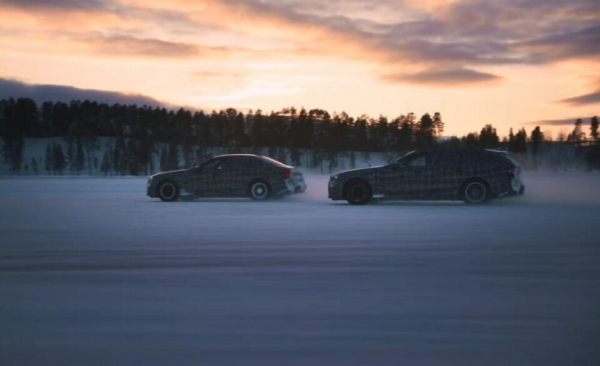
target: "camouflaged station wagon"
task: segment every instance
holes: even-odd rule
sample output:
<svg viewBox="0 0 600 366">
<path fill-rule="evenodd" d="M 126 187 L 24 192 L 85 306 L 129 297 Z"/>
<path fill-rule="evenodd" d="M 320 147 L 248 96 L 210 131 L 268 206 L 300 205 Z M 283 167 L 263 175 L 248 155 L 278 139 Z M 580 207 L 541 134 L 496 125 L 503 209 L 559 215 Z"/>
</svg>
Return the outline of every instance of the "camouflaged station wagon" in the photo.
<svg viewBox="0 0 600 366">
<path fill-rule="evenodd" d="M 329 183 L 329 197 L 333 200 L 346 200 L 352 204 L 365 204 L 373 198 L 415 200 L 463 200 L 469 204 L 481 204 L 500 197 L 522 195 L 525 188 L 520 178 L 521 166 L 504 152 L 491 150 L 456 148 L 441 148 L 422 151 L 413 151 L 400 158 L 393 163 L 383 166 L 352 170 L 331 175 Z"/>
</svg>

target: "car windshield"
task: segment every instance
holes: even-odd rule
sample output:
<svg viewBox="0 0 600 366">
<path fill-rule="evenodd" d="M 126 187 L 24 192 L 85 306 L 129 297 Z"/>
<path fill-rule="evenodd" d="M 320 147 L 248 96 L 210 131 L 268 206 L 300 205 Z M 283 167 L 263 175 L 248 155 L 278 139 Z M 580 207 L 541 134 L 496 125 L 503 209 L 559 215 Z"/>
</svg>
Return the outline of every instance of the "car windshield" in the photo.
<svg viewBox="0 0 600 366">
<path fill-rule="evenodd" d="M 198 168 L 203 169 L 206 168 L 210 168 L 215 166 L 219 164 L 222 159 L 212 158 L 214 159 L 211 159 L 198 166 L 195 167 Z"/>
<path fill-rule="evenodd" d="M 416 152 L 414 151 L 412 151 L 395 160 L 396 163 L 400 163 L 404 161 L 403 160 L 412 155 Z"/>
</svg>

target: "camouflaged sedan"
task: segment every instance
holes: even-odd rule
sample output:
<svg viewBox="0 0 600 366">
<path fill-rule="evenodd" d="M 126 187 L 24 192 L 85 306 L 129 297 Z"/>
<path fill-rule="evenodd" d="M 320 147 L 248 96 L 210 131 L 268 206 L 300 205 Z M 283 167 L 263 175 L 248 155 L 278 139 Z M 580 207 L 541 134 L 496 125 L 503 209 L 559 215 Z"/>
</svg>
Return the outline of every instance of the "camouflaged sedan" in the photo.
<svg viewBox="0 0 600 366">
<path fill-rule="evenodd" d="M 248 154 L 237 154 L 235 155 L 223 155 L 212 158 L 200 166 L 190 169 L 159 173 L 149 177 L 147 188 L 147 195 L 151 197 L 157 197 L 164 201 L 175 201 L 181 196 L 194 197 L 249 197 L 255 200 L 263 200 L 273 197 L 281 197 L 289 194 L 305 192 L 306 186 L 302 174 L 292 167 L 267 157 Z"/>
<path fill-rule="evenodd" d="M 352 204 L 365 204 L 373 198 L 415 200 L 463 200 L 469 204 L 481 204 L 500 197 L 522 195 L 525 189 L 519 176 L 521 169 L 519 164 L 505 153 L 493 150 L 449 148 L 410 152 L 390 165 L 346 171 L 331 176 L 329 183 L 329 198 L 336 200 L 346 200 Z"/>
</svg>

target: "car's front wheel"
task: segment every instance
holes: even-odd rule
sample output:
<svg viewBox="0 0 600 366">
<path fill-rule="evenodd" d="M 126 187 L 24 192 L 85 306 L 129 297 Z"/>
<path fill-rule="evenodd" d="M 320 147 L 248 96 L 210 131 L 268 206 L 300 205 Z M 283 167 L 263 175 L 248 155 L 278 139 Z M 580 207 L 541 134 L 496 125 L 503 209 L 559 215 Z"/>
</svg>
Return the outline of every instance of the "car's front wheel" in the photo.
<svg viewBox="0 0 600 366">
<path fill-rule="evenodd" d="M 474 205 L 478 204 L 482 204 L 489 201 L 491 195 L 491 191 L 486 183 L 480 180 L 472 180 L 467 182 L 463 185 L 462 192 L 462 197 L 465 203 Z"/>
<path fill-rule="evenodd" d="M 258 180 L 251 183 L 249 187 L 249 196 L 254 200 L 265 200 L 269 198 L 271 192 L 269 184 L 265 181 L 261 180 Z"/>
<path fill-rule="evenodd" d="M 372 196 L 372 191 L 369 183 L 361 179 L 356 179 L 348 183 L 346 187 L 346 200 L 351 204 L 358 205 L 362 205 L 367 203 L 371 200 Z"/>
<path fill-rule="evenodd" d="M 158 187 L 158 195 L 161 200 L 167 202 L 176 201 L 179 197 L 179 187 L 175 182 L 171 181 L 163 181 Z"/>
</svg>

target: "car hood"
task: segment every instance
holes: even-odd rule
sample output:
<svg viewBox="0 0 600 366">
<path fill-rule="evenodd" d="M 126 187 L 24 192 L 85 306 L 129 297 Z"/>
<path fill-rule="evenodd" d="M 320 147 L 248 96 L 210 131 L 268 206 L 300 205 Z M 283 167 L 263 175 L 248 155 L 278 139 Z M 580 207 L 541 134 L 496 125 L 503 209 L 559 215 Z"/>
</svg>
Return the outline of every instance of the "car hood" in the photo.
<svg viewBox="0 0 600 366">
<path fill-rule="evenodd" d="M 163 172 L 155 174 L 149 177 L 151 179 L 161 179 L 166 178 L 177 177 L 182 175 L 189 171 L 189 169 L 181 169 L 183 170 L 178 170 Z"/>
<path fill-rule="evenodd" d="M 381 166 L 376 166 L 374 167 L 362 168 L 343 171 L 332 175 L 332 177 L 335 176 L 348 176 L 353 175 L 351 176 L 372 173 L 383 167 Z"/>
</svg>

